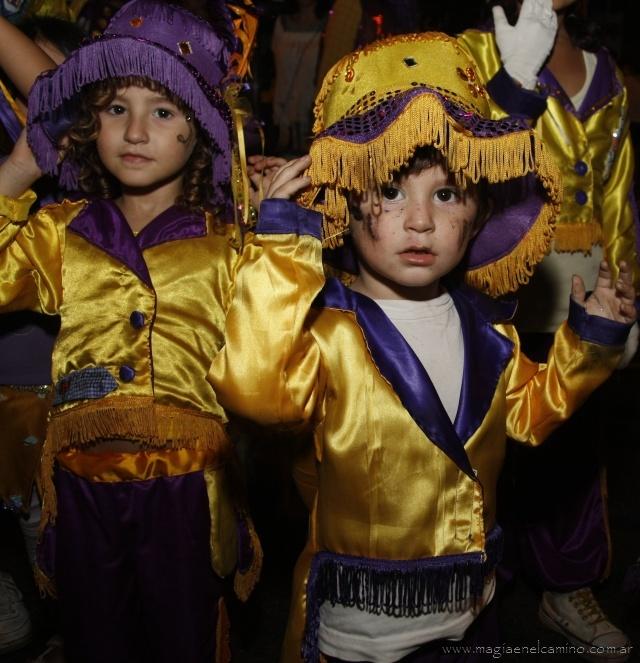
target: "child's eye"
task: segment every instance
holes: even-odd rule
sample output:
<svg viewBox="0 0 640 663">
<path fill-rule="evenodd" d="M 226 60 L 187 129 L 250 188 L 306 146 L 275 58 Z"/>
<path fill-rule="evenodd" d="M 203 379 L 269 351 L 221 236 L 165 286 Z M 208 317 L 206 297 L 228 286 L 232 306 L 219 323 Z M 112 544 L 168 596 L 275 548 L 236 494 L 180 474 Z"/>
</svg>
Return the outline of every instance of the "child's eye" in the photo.
<svg viewBox="0 0 640 663">
<path fill-rule="evenodd" d="M 394 201 L 402 199 L 402 191 L 397 187 L 391 185 L 389 186 L 383 186 L 381 189 L 381 194 L 384 199 L 388 201 Z"/>
<path fill-rule="evenodd" d="M 439 189 L 435 192 L 435 196 L 438 201 L 443 202 L 454 202 L 459 200 L 460 196 L 459 192 L 456 188 L 452 187 L 447 187 Z"/>
<path fill-rule="evenodd" d="M 154 111 L 154 115 L 160 119 L 169 119 L 173 117 L 174 113 L 170 110 L 166 108 L 158 108 Z"/>
<path fill-rule="evenodd" d="M 125 108 L 122 105 L 118 104 L 111 104 L 111 105 L 107 107 L 106 111 L 108 114 L 115 115 L 121 115 L 125 112 Z"/>
</svg>

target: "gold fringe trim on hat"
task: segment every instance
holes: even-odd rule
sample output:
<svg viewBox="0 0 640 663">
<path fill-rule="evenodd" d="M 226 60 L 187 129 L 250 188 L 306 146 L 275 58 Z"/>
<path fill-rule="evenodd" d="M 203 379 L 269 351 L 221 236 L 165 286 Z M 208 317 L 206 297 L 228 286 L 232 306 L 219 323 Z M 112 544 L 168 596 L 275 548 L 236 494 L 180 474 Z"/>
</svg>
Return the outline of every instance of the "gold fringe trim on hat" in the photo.
<svg viewBox="0 0 640 663">
<path fill-rule="evenodd" d="M 246 602 L 252 592 L 260 577 L 263 563 L 263 550 L 258 536 L 252 521 L 248 514 L 242 514 L 243 519 L 248 530 L 253 555 L 251 563 L 248 569 L 243 572 L 236 570 L 234 578 L 234 591 L 236 595 L 241 601 Z"/>
<path fill-rule="evenodd" d="M 231 444 L 220 419 L 194 410 L 159 404 L 151 397 L 114 396 L 94 402 L 90 402 L 53 414 L 50 419 L 43 451 L 41 473 L 43 506 L 40 527 L 41 531 L 48 522 L 53 522 L 57 514 L 56 496 L 53 481 L 53 471 L 56 455 L 65 449 L 86 447 L 102 440 L 121 439 L 139 441 L 144 448 L 173 449 L 211 449 L 226 455 L 231 455 Z"/>
<path fill-rule="evenodd" d="M 536 266 L 548 252 L 554 233 L 554 222 L 557 211 L 553 204 L 545 204 L 531 229 L 510 253 L 488 264 L 466 272 L 465 279 L 470 285 L 494 297 L 517 290 L 519 286 L 527 283 Z"/>
<path fill-rule="evenodd" d="M 316 138 L 310 150 L 312 162 L 308 172 L 313 186 L 324 187 L 324 201 L 319 207 L 325 216 L 325 246 L 333 248 L 341 244 L 340 236 L 347 226 L 345 191 L 362 192 L 390 181 L 394 173 L 407 164 L 418 146 L 432 145 L 445 156 L 450 171 L 455 174 L 460 185 L 464 186 L 464 178 L 476 183 L 482 178 L 491 183 L 502 182 L 535 172 L 553 203 L 561 200 L 561 188 L 559 171 L 545 147 L 532 130 L 524 129 L 511 134 L 493 137 L 475 137 L 446 113 L 439 99 L 432 94 L 426 93 L 413 99 L 385 131 L 367 143 L 356 143 L 330 136 Z"/>
<path fill-rule="evenodd" d="M 557 223 L 553 245 L 554 250 L 558 252 L 582 252 L 586 254 L 590 253 L 594 245 L 598 245 L 602 244 L 603 237 L 601 225 L 597 221 L 593 221 L 586 223 Z"/>
</svg>

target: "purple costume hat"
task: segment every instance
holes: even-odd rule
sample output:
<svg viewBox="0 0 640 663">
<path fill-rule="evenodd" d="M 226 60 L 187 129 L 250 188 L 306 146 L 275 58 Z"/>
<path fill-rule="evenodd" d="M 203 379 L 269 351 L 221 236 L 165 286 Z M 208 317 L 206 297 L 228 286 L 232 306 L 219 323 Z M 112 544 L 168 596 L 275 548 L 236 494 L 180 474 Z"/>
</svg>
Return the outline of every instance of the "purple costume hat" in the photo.
<svg viewBox="0 0 640 663">
<path fill-rule="evenodd" d="M 457 40 L 439 32 L 396 36 L 371 44 L 342 58 L 327 74 L 315 103 L 314 139 L 310 149 L 312 162 L 308 172 L 313 187 L 302 196 L 302 203 L 323 212 L 325 247 L 338 248 L 349 223 L 347 192 L 361 193 L 389 182 L 400 168 L 407 164 L 418 147 L 431 145 L 441 153 L 458 182 L 486 180 L 499 207 L 473 240 L 467 255 L 466 280 L 494 297 L 516 289 L 528 280 L 535 266 L 548 251 L 561 198 L 561 178 L 553 160 L 533 130 L 520 120 L 510 119 L 494 120 L 486 91 L 477 76 L 475 64 Z"/>
<path fill-rule="evenodd" d="M 27 126 L 27 138 L 40 168 L 48 174 L 59 174 L 60 184 L 70 190 L 77 189 L 79 164 L 65 157 L 59 164 L 59 142 L 74 121 L 78 98 L 84 86 L 98 81 L 129 76 L 143 76 L 161 84 L 182 100 L 191 111 L 210 140 L 213 150 L 213 165 L 214 203 L 222 204 L 225 200 L 225 190 L 231 173 L 231 113 L 221 94 L 220 87 L 227 73 L 231 52 L 232 24 L 228 14 L 229 35 L 218 34 L 210 24 L 179 7 L 152 0 L 131 0 L 116 13 L 102 35 L 73 52 L 60 67 L 39 76 L 30 93 Z"/>
</svg>

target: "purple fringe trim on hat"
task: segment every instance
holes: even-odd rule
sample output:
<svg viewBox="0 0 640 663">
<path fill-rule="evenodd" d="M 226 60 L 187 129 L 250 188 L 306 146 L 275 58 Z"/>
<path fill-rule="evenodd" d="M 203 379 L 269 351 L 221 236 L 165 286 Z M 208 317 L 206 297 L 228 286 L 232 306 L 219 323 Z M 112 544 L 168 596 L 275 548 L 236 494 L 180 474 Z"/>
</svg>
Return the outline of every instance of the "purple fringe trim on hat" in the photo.
<svg viewBox="0 0 640 663">
<path fill-rule="evenodd" d="M 498 120 L 486 119 L 458 105 L 438 91 L 423 85 L 418 85 L 412 89 L 384 100 L 371 109 L 363 113 L 341 119 L 316 136 L 315 140 L 326 137 L 332 137 L 352 143 L 367 143 L 385 132 L 390 125 L 395 121 L 413 99 L 426 94 L 436 97 L 442 104 L 447 114 L 476 137 L 487 138 L 509 134 L 513 132 L 528 129 L 525 121 L 513 118 Z"/>
<path fill-rule="evenodd" d="M 307 582 L 307 616 L 301 652 L 304 663 L 319 663 L 318 637 L 321 604 L 325 601 L 373 613 L 399 617 L 414 617 L 435 612 L 451 603 L 457 604 L 482 597 L 486 575 L 494 569 L 501 557 L 503 536 L 501 528 L 496 525 L 486 537 L 485 553 L 478 552 L 410 560 L 383 560 L 320 552 L 313 558 Z"/>
<path fill-rule="evenodd" d="M 125 36 L 105 36 L 77 50 L 57 69 L 43 74 L 37 79 L 29 95 L 28 130 L 29 144 L 41 169 L 51 175 L 58 171 L 58 141 L 62 135 L 59 129 L 60 119 L 67 126 L 71 109 L 69 101 L 75 98 L 84 86 L 97 81 L 128 76 L 143 76 L 158 82 L 177 95 L 193 112 L 198 121 L 214 143 L 213 170 L 213 181 L 216 194 L 213 202 L 222 203 L 225 199 L 224 185 L 230 178 L 231 126 L 231 113 L 218 90 L 209 86 L 194 68 L 171 52 L 152 42 Z M 60 169 L 60 185 L 70 189 L 76 189 L 79 164 L 62 162 Z"/>
</svg>

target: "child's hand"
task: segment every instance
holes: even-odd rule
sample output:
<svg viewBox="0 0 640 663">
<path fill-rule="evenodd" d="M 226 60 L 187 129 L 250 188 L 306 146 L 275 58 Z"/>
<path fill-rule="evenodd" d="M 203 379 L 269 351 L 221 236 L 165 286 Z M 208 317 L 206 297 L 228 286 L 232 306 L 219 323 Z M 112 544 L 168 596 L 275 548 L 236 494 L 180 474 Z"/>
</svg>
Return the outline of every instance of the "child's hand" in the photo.
<svg viewBox="0 0 640 663">
<path fill-rule="evenodd" d="M 264 196 L 264 192 L 268 189 L 275 174 L 279 168 L 286 164 L 286 159 L 279 157 L 256 155 L 252 155 L 247 158 L 248 166 L 248 175 L 251 183 L 250 190 L 250 201 L 254 208 L 259 209 L 260 204 Z"/>
<path fill-rule="evenodd" d="M 309 186 L 311 180 L 308 176 L 302 175 L 303 171 L 309 167 L 311 163 L 310 156 L 306 155 L 286 163 L 277 170 L 273 177 L 265 194 L 265 198 L 280 198 L 289 199 L 291 198 Z"/>
<path fill-rule="evenodd" d="M 619 279 L 613 284 L 612 275 L 607 261 L 602 261 L 600 267 L 595 287 L 591 295 L 587 298 L 583 280 L 580 276 L 574 275 L 572 281 L 572 296 L 575 301 L 586 309 L 589 314 L 598 316 L 624 323 L 633 323 L 637 318 L 635 303 L 635 292 L 632 282 L 631 270 L 625 261 L 620 262 Z"/>
<path fill-rule="evenodd" d="M 557 19 L 551 0 L 523 0 L 516 25 L 512 26 L 508 23 L 503 8 L 499 5 L 493 6 L 493 12 L 496 41 L 504 67 L 511 77 L 517 80 L 524 88 L 531 89 L 535 87 L 538 73 L 552 49 L 557 31 Z"/>
<path fill-rule="evenodd" d="M 10 154 L 0 168 L 0 194 L 12 197 L 18 197 L 33 185 L 33 183 L 42 176 L 42 171 L 38 166 L 34 156 L 26 140 L 26 129 L 23 129 Z"/>
</svg>

